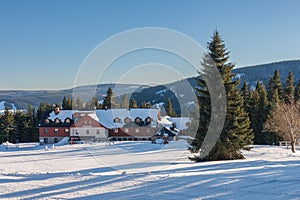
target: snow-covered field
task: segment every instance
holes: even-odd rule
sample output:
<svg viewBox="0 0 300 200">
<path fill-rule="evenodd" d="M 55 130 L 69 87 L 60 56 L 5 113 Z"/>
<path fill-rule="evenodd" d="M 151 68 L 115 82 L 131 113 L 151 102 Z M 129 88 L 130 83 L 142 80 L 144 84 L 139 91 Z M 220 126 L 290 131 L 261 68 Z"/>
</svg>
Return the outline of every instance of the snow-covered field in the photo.
<svg viewBox="0 0 300 200">
<path fill-rule="evenodd" d="M 193 163 L 186 158 L 190 153 L 186 151 L 185 143 L 178 141 L 165 146 L 148 142 L 119 142 L 109 146 L 104 143 L 94 144 L 67 145 L 46 149 L 36 144 L 20 144 L 19 149 L 11 144 L 7 149 L 2 145 L 0 151 L 0 199 L 138 199 L 254 199 L 300 199 L 300 153 L 292 154 L 287 148 L 270 146 L 256 146 L 249 152 L 245 151 L 246 160 Z"/>
</svg>

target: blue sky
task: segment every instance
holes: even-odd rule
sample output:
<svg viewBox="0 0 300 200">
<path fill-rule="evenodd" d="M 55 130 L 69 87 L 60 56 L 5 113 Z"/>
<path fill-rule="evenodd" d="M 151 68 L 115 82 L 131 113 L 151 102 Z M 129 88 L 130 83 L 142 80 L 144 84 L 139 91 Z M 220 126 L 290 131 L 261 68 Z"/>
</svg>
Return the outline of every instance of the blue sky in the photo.
<svg viewBox="0 0 300 200">
<path fill-rule="evenodd" d="M 201 46 L 205 47 L 215 29 L 219 30 L 228 48 L 231 52 L 231 59 L 238 67 L 292 59 L 299 59 L 300 45 L 300 1 L 294 0 L 287 0 L 283 1 L 269 0 L 238 1 L 238 0 L 218 1 L 150 0 L 146 1 L 140 0 L 46 0 L 0 0 L 0 66 L 1 70 L 0 89 L 60 89 L 72 87 L 78 70 L 87 55 L 101 42 L 113 35 L 129 29 L 145 27 L 160 27 L 172 29 L 184 33 L 198 42 Z"/>
</svg>

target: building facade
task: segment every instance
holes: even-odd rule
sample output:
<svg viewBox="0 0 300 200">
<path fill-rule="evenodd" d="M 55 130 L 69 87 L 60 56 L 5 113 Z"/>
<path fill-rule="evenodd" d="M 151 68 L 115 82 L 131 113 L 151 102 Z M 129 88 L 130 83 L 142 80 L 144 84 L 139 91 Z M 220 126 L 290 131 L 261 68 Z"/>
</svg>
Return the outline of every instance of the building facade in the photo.
<svg viewBox="0 0 300 200">
<path fill-rule="evenodd" d="M 110 137 L 115 140 L 124 141 L 150 140 L 153 135 L 159 131 L 158 121 L 160 117 L 159 110 L 157 109 L 113 109 L 89 111 L 67 110 L 61 110 L 57 107 L 52 111 L 48 111 L 38 126 L 39 132 L 39 138 L 41 143 L 56 143 L 65 137 L 73 137 L 80 138 L 80 140 L 91 141 L 89 140 L 97 141 L 104 140 Z"/>
</svg>

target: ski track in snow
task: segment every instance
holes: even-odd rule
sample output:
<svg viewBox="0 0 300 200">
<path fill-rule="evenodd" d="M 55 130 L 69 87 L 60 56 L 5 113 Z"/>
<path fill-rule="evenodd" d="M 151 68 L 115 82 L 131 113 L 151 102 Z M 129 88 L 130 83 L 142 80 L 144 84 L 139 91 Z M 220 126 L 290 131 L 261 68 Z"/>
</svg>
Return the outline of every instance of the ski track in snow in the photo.
<svg viewBox="0 0 300 200">
<path fill-rule="evenodd" d="M 175 142 L 165 146 L 148 142 L 117 142 L 115 146 L 106 146 L 105 143 L 95 144 L 67 145 L 45 151 L 45 147 L 34 144 L 21 144 L 18 149 L 10 145 L 8 150 L 0 150 L 0 199 L 138 199 L 229 199 L 300 199 L 300 153 L 292 154 L 287 148 L 272 146 L 256 146 L 250 151 L 244 151 L 246 159 L 242 160 L 193 163 L 187 159 L 188 154 L 184 145 Z"/>
</svg>

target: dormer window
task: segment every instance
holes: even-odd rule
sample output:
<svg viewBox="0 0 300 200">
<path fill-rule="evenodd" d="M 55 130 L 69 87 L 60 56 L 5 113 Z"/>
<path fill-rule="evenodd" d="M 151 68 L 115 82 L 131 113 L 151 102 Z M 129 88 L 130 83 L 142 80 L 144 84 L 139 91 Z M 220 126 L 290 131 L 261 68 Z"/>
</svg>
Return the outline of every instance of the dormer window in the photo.
<svg viewBox="0 0 300 200">
<path fill-rule="evenodd" d="M 121 121 L 121 119 L 117 117 L 114 119 L 114 123 L 120 123 Z"/>
<path fill-rule="evenodd" d="M 60 119 L 56 118 L 54 122 L 57 124 L 59 124 L 61 122 Z"/>
<path fill-rule="evenodd" d="M 65 121 L 65 123 L 70 123 L 70 119 L 68 118 L 66 118 Z"/>
<path fill-rule="evenodd" d="M 136 123 L 140 123 L 141 122 L 141 118 L 137 117 L 135 120 Z"/>
<path fill-rule="evenodd" d="M 145 119 L 146 123 L 149 123 L 150 124 L 152 120 L 150 117 L 148 117 Z"/>
<path fill-rule="evenodd" d="M 127 117 L 124 119 L 125 124 L 126 123 L 130 123 L 131 121 L 131 119 Z"/>
<path fill-rule="evenodd" d="M 50 123 L 49 119 L 45 119 L 44 121 L 47 125 L 48 124 Z"/>
</svg>

